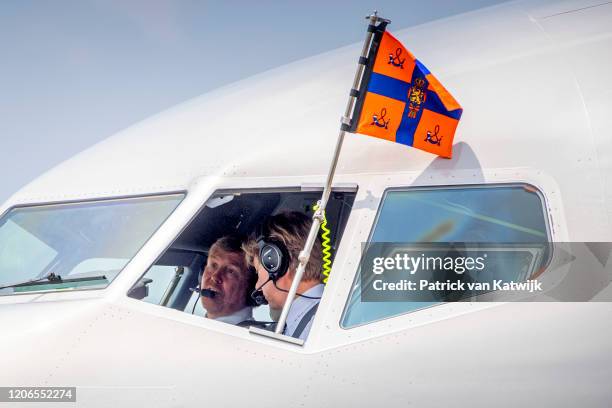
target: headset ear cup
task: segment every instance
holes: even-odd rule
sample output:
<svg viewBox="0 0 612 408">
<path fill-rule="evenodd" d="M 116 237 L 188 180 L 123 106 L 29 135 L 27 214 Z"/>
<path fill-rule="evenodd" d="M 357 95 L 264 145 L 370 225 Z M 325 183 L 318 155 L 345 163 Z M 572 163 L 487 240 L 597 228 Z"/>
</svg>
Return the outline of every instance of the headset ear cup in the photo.
<svg viewBox="0 0 612 408">
<path fill-rule="evenodd" d="M 259 249 L 259 259 L 263 267 L 268 273 L 271 280 L 276 281 L 286 274 L 289 266 L 290 261 L 289 254 L 285 246 L 281 241 L 277 240 L 260 238 L 257 242 Z"/>
<path fill-rule="evenodd" d="M 257 271 L 253 266 L 249 266 L 248 270 L 249 276 L 246 305 L 251 306 L 258 306 L 264 303 L 258 303 L 261 301 L 254 297 L 256 287 L 256 283 L 258 279 Z M 263 296 L 263 292 L 261 295 Z"/>
<path fill-rule="evenodd" d="M 290 261 L 290 256 L 286 247 L 282 242 L 279 241 L 274 243 L 282 254 L 280 266 L 276 274 L 276 280 L 277 280 L 284 276 L 288 272 Z"/>
<path fill-rule="evenodd" d="M 255 290 L 250 294 L 251 300 L 251 304 L 252 306 L 256 306 L 267 305 L 268 303 L 264 295 L 262 290 Z"/>
</svg>

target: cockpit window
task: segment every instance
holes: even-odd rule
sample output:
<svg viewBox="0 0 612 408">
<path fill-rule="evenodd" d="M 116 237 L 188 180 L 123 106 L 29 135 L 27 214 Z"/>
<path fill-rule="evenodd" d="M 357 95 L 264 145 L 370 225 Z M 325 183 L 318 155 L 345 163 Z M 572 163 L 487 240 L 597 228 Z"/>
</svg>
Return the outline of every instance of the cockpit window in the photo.
<svg viewBox="0 0 612 408">
<path fill-rule="evenodd" d="M 497 185 L 491 186 L 442 187 L 438 188 L 417 188 L 406 190 L 388 190 L 384 197 L 368 243 L 443 243 L 520 244 L 539 252 L 549 240 L 543 201 L 538 191 L 530 185 Z M 366 302 L 361 300 L 361 279 L 358 271 L 342 320 L 342 327 L 348 328 L 421 309 L 436 304 L 436 302 Z M 526 265 L 516 265 L 520 257 L 513 257 L 515 262 L 500 263 L 498 269 L 519 270 Z M 539 262 L 530 267 L 536 270 L 546 264 L 548 253 L 540 253 Z"/>
<path fill-rule="evenodd" d="M 181 193 L 172 195 L 144 197 L 12 208 L 0 221 L 0 295 L 53 290 L 98 289 L 106 287 L 118 274 L 173 211 L 184 197 Z"/>
<path fill-rule="evenodd" d="M 290 287 L 293 271 L 297 266 L 297 258 L 308 235 L 315 205 L 321 197 L 321 190 L 303 191 L 299 188 L 269 190 L 220 191 L 214 194 L 151 268 L 136 282 L 128 295 L 133 298 L 220 322 L 246 328 L 253 327 L 258 329 L 274 331 L 284 302 L 282 296 Z M 355 189 L 338 190 L 331 194 L 326 210 L 326 239 L 321 238 L 319 250 L 312 250 L 310 265 L 316 265 L 305 272 L 309 275 L 302 278 L 303 293 L 299 293 L 290 311 L 285 332 L 288 336 L 306 340 L 320 299 L 323 295 L 326 272 L 323 265 L 323 248 L 331 266 L 349 216 L 355 196 Z M 273 243 L 277 249 L 278 259 L 286 259 L 277 266 L 284 272 L 276 275 L 263 267 L 259 259 L 266 244 L 271 252 Z"/>
</svg>

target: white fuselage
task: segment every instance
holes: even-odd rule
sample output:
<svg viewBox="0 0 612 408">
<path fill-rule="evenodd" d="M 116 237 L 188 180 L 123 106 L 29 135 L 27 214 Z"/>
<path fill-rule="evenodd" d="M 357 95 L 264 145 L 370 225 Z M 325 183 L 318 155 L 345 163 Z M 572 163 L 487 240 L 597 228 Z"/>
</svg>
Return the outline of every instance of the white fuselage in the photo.
<svg viewBox="0 0 612 408">
<path fill-rule="evenodd" d="M 228 407 L 252 405 L 333 407 L 410 406 L 606 406 L 612 402 L 612 305 L 608 302 L 570 303 L 449 303 L 348 329 L 339 325 L 357 270 L 362 242 L 367 242 L 385 189 L 399 187 L 527 183 L 542 192 L 552 241 L 612 242 L 612 115 L 612 4 L 585 0 L 560 2 L 536 1 L 514 2 L 393 32 L 428 67 L 457 99 L 465 110 L 456 135 L 452 160 L 437 158 L 422 151 L 360 135 L 347 135 L 333 185 L 357 185 L 357 194 L 309 339 L 303 347 L 249 333 L 246 329 L 128 298 L 128 290 L 186 226 L 216 190 L 228 189 L 263 189 L 323 185 L 360 48 L 359 44 L 303 60 L 214 91 L 138 124 L 89 149 L 40 177 L 0 206 L 0 215 L 14 206 L 185 191 L 186 198 L 107 289 L 0 296 L 0 386 L 78 386 L 78 406 Z"/>
</svg>

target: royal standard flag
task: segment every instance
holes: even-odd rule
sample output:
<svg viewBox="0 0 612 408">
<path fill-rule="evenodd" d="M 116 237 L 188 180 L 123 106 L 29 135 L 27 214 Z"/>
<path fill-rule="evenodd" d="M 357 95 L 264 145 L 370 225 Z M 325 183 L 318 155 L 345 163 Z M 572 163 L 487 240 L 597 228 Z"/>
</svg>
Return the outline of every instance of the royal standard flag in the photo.
<svg viewBox="0 0 612 408">
<path fill-rule="evenodd" d="M 460 105 L 422 63 L 418 60 L 395 38 L 385 30 L 386 22 L 376 26 L 367 60 L 363 61 L 366 65 L 349 131 L 368 135 L 414 147 L 447 158 L 451 158 L 454 134 L 463 110 Z"/>
</svg>

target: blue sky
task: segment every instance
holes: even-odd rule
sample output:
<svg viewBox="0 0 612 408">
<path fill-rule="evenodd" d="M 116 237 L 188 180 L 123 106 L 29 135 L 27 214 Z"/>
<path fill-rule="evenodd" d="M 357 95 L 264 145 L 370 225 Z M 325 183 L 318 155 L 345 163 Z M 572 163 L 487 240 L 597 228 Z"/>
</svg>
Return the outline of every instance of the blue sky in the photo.
<svg viewBox="0 0 612 408">
<path fill-rule="evenodd" d="M 363 40 L 365 25 L 364 17 L 375 8 L 385 17 L 392 19 L 391 31 L 503 2 L 499 0 L 443 0 L 417 1 L 408 0 L 300 1 L 253 1 L 69 0 L 40 1 L 30 0 L 1 0 L 0 8 L 0 203 L 22 186 L 48 169 L 97 142 L 134 123 L 183 101 L 223 85 L 290 62 Z"/>
</svg>

